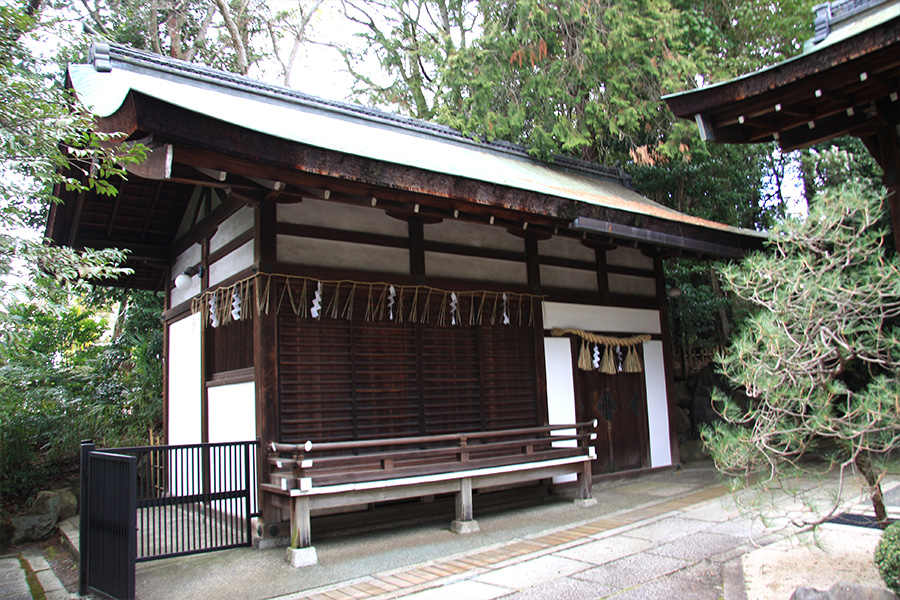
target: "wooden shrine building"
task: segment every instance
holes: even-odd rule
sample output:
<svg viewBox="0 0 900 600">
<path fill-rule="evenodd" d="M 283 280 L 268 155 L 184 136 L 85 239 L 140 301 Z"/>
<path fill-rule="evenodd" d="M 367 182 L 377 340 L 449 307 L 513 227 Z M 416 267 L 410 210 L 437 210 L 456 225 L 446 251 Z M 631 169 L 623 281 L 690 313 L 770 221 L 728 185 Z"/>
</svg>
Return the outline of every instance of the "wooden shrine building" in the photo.
<svg viewBox="0 0 900 600">
<path fill-rule="evenodd" d="M 816 6 L 815 36 L 805 44 L 802 54 L 768 68 L 728 81 L 665 97 L 665 101 L 676 116 L 697 121 L 703 139 L 725 143 L 756 143 L 777 141 L 783 151 L 787 152 L 846 135 L 859 137 L 882 169 L 889 203 L 896 247 L 900 246 L 900 98 L 900 0 L 841 0 Z"/>
<path fill-rule="evenodd" d="M 621 171 L 560 157 L 552 165 L 536 161 L 517 145 L 476 141 L 448 128 L 350 104 L 324 100 L 219 71 L 116 46 L 94 44 L 90 64 L 70 65 L 67 82 L 106 132 L 120 132 L 152 149 L 147 162 L 130 170 L 116 197 L 60 191 L 66 203 L 51 207 L 47 235 L 56 242 L 78 248 L 113 246 L 130 250 L 127 264 L 134 272 L 116 284 L 165 291 L 165 431 L 168 444 L 256 439 L 298 444 L 497 430 L 598 419 L 594 476 L 622 470 L 670 467 L 679 461 L 672 420 L 671 370 L 662 259 L 676 255 L 698 258 L 736 257 L 761 245 L 762 236 L 676 212 L 637 195 Z M 261 494 L 262 520 L 270 524 L 287 518 L 270 494 Z"/>
</svg>

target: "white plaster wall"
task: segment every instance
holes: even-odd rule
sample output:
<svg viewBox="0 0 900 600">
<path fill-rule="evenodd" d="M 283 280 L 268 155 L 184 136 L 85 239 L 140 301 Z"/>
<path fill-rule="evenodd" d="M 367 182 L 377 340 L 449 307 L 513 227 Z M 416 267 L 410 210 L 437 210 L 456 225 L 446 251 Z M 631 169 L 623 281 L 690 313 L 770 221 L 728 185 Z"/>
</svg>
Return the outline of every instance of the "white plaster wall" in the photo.
<svg viewBox="0 0 900 600">
<path fill-rule="evenodd" d="M 314 199 L 304 199 L 302 203 L 288 204 L 279 204 L 277 208 L 277 222 L 312 225 L 323 227 L 404 237 L 408 236 L 408 223 L 388 216 L 383 209 L 354 206 Z"/>
<path fill-rule="evenodd" d="M 620 246 L 613 250 L 607 252 L 606 257 L 608 265 L 624 266 L 652 270 L 654 269 L 654 263 L 652 258 L 645 255 L 638 249 L 625 247 Z"/>
<path fill-rule="evenodd" d="M 543 256 L 550 256 L 595 262 L 596 258 L 594 250 L 583 245 L 580 240 L 558 236 L 554 236 L 546 240 L 539 241 L 539 253 Z"/>
<path fill-rule="evenodd" d="M 209 442 L 214 443 L 222 442 L 245 441 L 256 439 L 255 385 L 252 381 L 238 384 L 214 386 L 208 388 L 207 393 L 208 400 Z"/>
<path fill-rule="evenodd" d="M 672 461 L 669 430 L 669 417 L 665 376 L 663 346 L 661 341 L 650 340 L 643 344 L 644 360 L 644 369 L 647 397 L 647 408 L 649 431 L 651 467 L 659 467 L 672 465 Z"/>
<path fill-rule="evenodd" d="M 548 419 L 550 425 L 576 423 L 575 396 L 572 356 L 569 338 L 545 338 L 544 343 L 547 387 Z M 555 484 L 578 479 L 574 474 L 554 477 Z M 575 446 L 575 440 L 568 442 L 557 442 L 556 444 L 571 446 Z M 575 430 L 566 430 L 573 434 Z"/>
<path fill-rule="evenodd" d="M 545 286 L 588 291 L 598 291 L 598 281 L 596 271 L 592 271 L 545 265 L 540 266 L 541 280 L 541 284 Z"/>
<path fill-rule="evenodd" d="M 447 219 L 439 223 L 424 225 L 424 240 L 431 241 L 452 243 L 475 247 L 522 252 L 524 261 L 524 240 L 510 234 L 503 229 L 493 226 Z"/>
<path fill-rule="evenodd" d="M 184 251 L 177 257 L 171 270 L 171 276 L 173 280 L 186 269 L 199 264 L 201 259 L 201 248 L 200 244 L 194 244 Z M 183 291 L 173 287 L 170 294 L 170 306 L 174 307 L 192 298 L 196 295 L 200 293 L 200 279 L 197 275 L 191 278 L 191 287 Z"/>
<path fill-rule="evenodd" d="M 251 382 L 211 387 L 207 390 L 209 434 L 209 442 L 214 443 L 225 442 L 248 441 L 256 439 L 255 383 Z M 241 470 L 235 479 L 213 478 L 213 491 L 231 491 L 244 487 L 245 480 Z M 234 472 L 234 461 L 214 453 L 210 458 L 211 472 Z M 232 514 L 243 514 L 235 502 L 223 501 L 214 503 L 219 509 Z M 256 464 L 251 464 L 250 481 L 256 481 Z M 256 495 L 256 485 L 251 487 L 251 495 Z"/>
<path fill-rule="evenodd" d="M 210 287 L 214 286 L 219 283 L 241 271 L 252 266 L 254 257 L 254 242 L 251 240 L 237 248 L 209 266 L 209 283 Z"/>
<path fill-rule="evenodd" d="M 612 294 L 624 294 L 647 297 L 656 297 L 656 282 L 655 278 L 616 274 L 610 273 L 608 276 L 609 289 Z"/>
<path fill-rule="evenodd" d="M 437 277 L 463 279 L 473 281 L 487 281 L 501 283 L 527 285 L 527 268 L 525 262 L 517 262 L 447 254 L 431 252 L 425 252 L 426 274 L 430 277 Z"/>
<path fill-rule="evenodd" d="M 409 274 L 410 259 L 408 250 L 400 248 L 391 248 L 345 242 L 277 235 L 277 260 L 284 263 L 318 267 L 350 269 L 368 271 L 404 274 Z"/>
<path fill-rule="evenodd" d="M 251 207 L 245 206 L 237 211 L 220 223 L 215 234 L 210 239 L 210 252 L 214 252 L 239 236 L 252 228 L 254 224 L 255 212 Z"/>
<path fill-rule="evenodd" d="M 201 377 L 201 327 L 199 314 L 193 314 L 168 325 L 168 355 L 167 359 L 168 379 L 168 419 L 166 424 L 169 445 L 201 443 L 201 393 L 203 383 Z"/>
<path fill-rule="evenodd" d="M 548 329 L 556 327 L 563 328 L 577 328 L 591 331 L 641 333 L 657 334 L 661 332 L 659 312 L 655 310 L 570 304 L 546 302 L 543 305 L 544 327 Z"/>
</svg>

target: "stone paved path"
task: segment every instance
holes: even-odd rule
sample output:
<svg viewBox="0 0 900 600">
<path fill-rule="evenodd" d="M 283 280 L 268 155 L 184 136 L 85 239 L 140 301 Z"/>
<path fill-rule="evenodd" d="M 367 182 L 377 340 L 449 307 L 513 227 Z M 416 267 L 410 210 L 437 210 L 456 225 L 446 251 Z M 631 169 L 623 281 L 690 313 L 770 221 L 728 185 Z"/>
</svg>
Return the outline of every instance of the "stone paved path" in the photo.
<svg viewBox="0 0 900 600">
<path fill-rule="evenodd" d="M 717 600 L 723 597 L 723 580 L 725 564 L 750 550 L 752 546 L 748 538 L 750 521 L 725 508 L 719 499 L 726 494 L 723 486 L 712 486 L 642 508 L 621 513 L 510 544 L 426 563 L 410 568 L 378 574 L 350 583 L 297 594 L 282 596 L 279 600 L 337 600 L 379 598 L 403 598 L 407 600 L 448 600 L 460 598 L 475 600 L 590 599 Z M 684 490 L 668 489 L 656 483 L 656 492 L 675 494 Z"/>
</svg>

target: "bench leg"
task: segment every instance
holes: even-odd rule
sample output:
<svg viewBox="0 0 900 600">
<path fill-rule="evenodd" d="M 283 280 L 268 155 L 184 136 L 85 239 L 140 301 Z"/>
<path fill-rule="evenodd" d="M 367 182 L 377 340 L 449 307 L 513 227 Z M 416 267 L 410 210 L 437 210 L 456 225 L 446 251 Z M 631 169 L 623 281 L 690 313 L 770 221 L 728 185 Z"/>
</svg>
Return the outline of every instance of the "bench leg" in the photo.
<svg viewBox="0 0 900 600">
<path fill-rule="evenodd" d="M 585 507 L 594 506 L 597 502 L 592 496 L 592 476 L 591 461 L 586 461 L 582 463 L 582 468 L 577 477 L 577 484 L 578 488 L 577 497 L 575 501 L 576 505 Z"/>
<path fill-rule="evenodd" d="M 465 478 L 460 480 L 460 489 L 456 496 L 456 518 L 451 525 L 451 530 L 456 533 L 463 534 L 471 533 L 479 531 L 478 523 L 474 520 L 472 494 L 472 483 L 471 478 Z"/>
<path fill-rule="evenodd" d="M 293 497 L 291 505 L 291 543 L 287 551 L 288 560 L 293 567 L 309 566 L 317 564 L 316 548 L 311 545 L 311 531 L 310 520 L 309 499 L 305 497 Z"/>
</svg>

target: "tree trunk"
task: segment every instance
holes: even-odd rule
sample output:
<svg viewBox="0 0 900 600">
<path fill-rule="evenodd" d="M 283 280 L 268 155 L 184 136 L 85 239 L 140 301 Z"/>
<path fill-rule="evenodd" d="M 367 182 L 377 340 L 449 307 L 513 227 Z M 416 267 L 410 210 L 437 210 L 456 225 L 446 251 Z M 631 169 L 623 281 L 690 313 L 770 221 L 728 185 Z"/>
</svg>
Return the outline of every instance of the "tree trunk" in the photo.
<svg viewBox="0 0 900 600">
<path fill-rule="evenodd" d="M 855 459 L 855 463 L 860 472 L 863 476 L 869 488 L 870 495 L 875 513 L 876 519 L 881 529 L 885 529 L 888 525 L 888 519 L 880 483 L 880 479 L 876 475 L 872 466 L 871 460 L 867 452 L 860 452 Z"/>
</svg>

